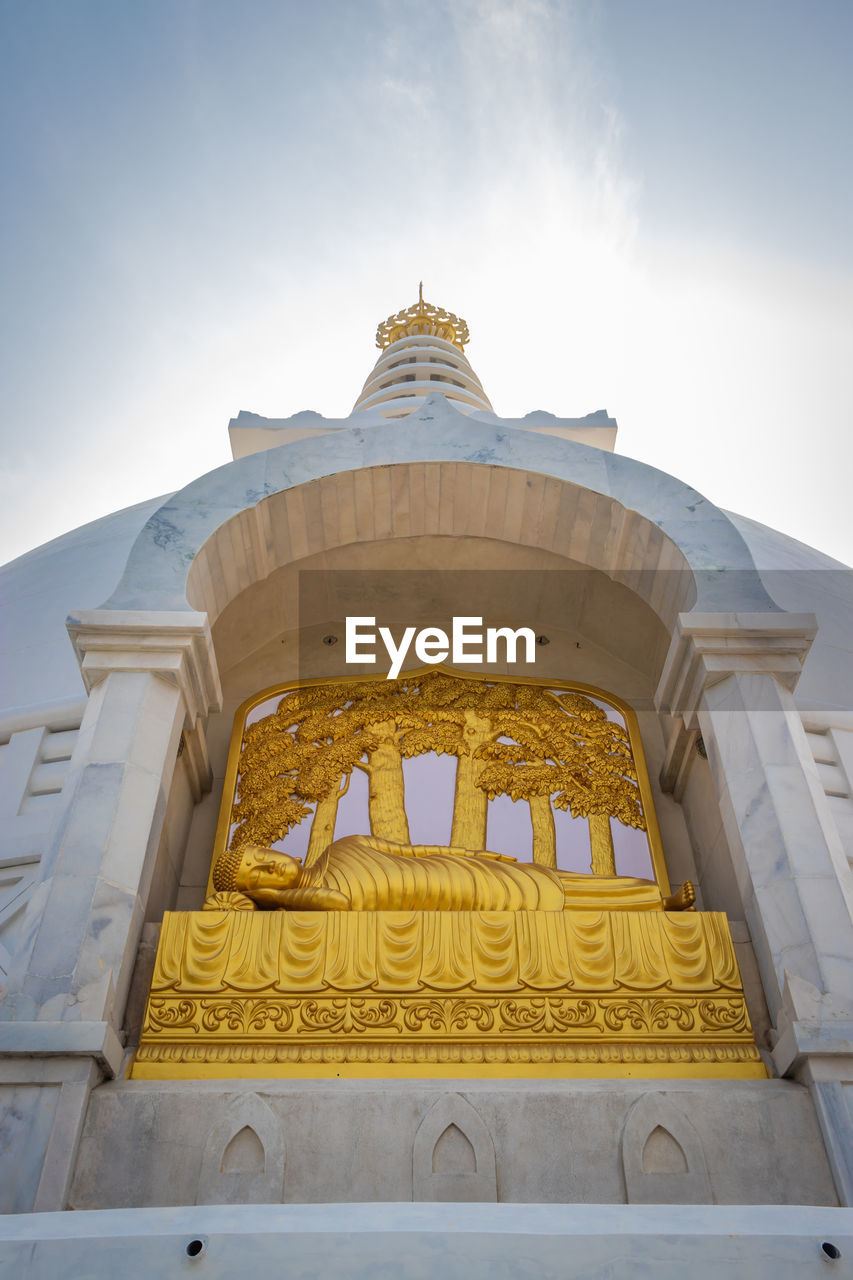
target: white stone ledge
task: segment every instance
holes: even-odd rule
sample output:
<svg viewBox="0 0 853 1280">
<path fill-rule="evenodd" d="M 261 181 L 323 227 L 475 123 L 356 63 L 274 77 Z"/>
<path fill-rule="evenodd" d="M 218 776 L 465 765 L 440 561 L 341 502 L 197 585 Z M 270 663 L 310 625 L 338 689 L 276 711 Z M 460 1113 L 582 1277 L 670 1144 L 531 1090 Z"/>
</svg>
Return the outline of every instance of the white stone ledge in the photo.
<svg viewBox="0 0 853 1280">
<path fill-rule="evenodd" d="M 107 1022 L 81 1021 L 74 1022 L 46 1021 L 11 1022 L 0 1022 L 0 1054 L 6 1058 L 75 1057 L 92 1057 L 111 1077 L 119 1073 L 125 1051 L 113 1029 Z"/>
<path fill-rule="evenodd" d="M 12 734 L 30 729 L 43 727 L 52 732 L 60 732 L 79 728 L 86 706 L 86 697 L 71 697 L 51 702 L 32 704 L 5 709 L 0 716 L 0 742 L 7 740 Z"/>
<path fill-rule="evenodd" d="M 209 1206 L 8 1215 L 0 1220 L 0 1275 L 50 1280 L 59 1275 L 113 1275 L 133 1280 L 194 1270 L 211 1280 L 230 1280 L 235 1275 L 322 1275 L 325 1280 L 392 1274 L 404 1280 L 440 1273 L 444 1278 L 482 1276 L 572 1280 L 596 1276 L 653 1277 L 658 1280 L 709 1280 L 723 1275 L 745 1280 L 805 1280 L 853 1274 L 853 1210 L 818 1207 L 649 1205 L 631 1206 L 449 1203 L 353 1204 Z M 831 1264 L 822 1248 L 824 1242 L 841 1253 Z M 195 1257 L 186 1252 L 192 1241 L 201 1246 Z"/>
<path fill-rule="evenodd" d="M 656 1092 L 731 1096 L 735 1094 L 760 1099 L 775 1094 L 780 1098 L 801 1092 L 803 1087 L 798 1082 L 777 1078 L 749 1080 L 678 1078 L 601 1078 L 597 1079 L 512 1077 L 479 1078 L 378 1077 L 341 1079 L 271 1078 L 263 1081 L 264 1096 L 325 1095 L 354 1096 L 356 1106 L 359 1096 L 381 1094 L 384 1098 L 396 1095 L 461 1093 L 465 1095 L 495 1095 L 514 1094 L 524 1097 L 569 1099 L 586 1095 L 592 1103 L 598 1095 L 610 1095 L 616 1100 Z M 221 1097 L 225 1084 L 227 1094 L 256 1093 L 259 1087 L 257 1078 L 200 1079 L 116 1080 L 110 1084 L 110 1093 L 193 1094 Z"/>
<path fill-rule="evenodd" d="M 0 1057 L 0 1085 L 60 1085 L 66 1083 L 80 1083 L 88 1081 L 93 1059 L 89 1057 L 74 1056 L 30 1057 L 8 1055 Z"/>
<path fill-rule="evenodd" d="M 845 1071 L 853 1055 L 853 1021 L 837 1020 L 816 1022 L 798 1020 L 788 1024 L 782 1032 L 772 1051 L 772 1057 L 779 1074 L 783 1076 L 799 1069 L 807 1058 L 813 1065 L 815 1059 L 831 1060 L 838 1059 L 840 1068 Z"/>
<path fill-rule="evenodd" d="M 830 708 L 809 707 L 799 708 L 804 727 L 808 732 L 816 732 L 821 733 L 831 729 L 853 732 L 853 710 L 835 707 Z"/>
</svg>

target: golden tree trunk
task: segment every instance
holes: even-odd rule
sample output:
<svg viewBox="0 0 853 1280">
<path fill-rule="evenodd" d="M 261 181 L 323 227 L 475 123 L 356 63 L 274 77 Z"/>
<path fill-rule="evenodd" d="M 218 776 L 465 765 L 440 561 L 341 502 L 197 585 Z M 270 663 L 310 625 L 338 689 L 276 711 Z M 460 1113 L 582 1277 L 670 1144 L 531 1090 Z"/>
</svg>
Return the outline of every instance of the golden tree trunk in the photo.
<svg viewBox="0 0 853 1280">
<path fill-rule="evenodd" d="M 463 731 L 466 753 L 459 756 L 457 766 L 451 839 L 451 845 L 476 851 L 486 849 L 488 806 L 488 794 L 475 785 L 486 764 L 485 760 L 475 758 L 476 751 L 494 738 L 495 732 L 491 720 L 470 708 L 465 710 L 465 727 Z"/>
<path fill-rule="evenodd" d="M 374 731 L 382 734 L 378 746 L 369 755 L 366 767 L 369 785 L 368 800 L 370 831 L 372 835 L 400 843 L 410 844 L 410 836 L 405 807 L 405 791 L 402 758 L 393 737 L 394 722 L 389 722 L 390 728 L 383 724 L 371 726 Z"/>
<path fill-rule="evenodd" d="M 303 865 L 308 866 L 315 862 L 333 841 L 339 800 L 343 792 L 336 788 L 317 802 L 311 828 L 308 846 Z"/>
<path fill-rule="evenodd" d="M 589 817 L 589 824 L 591 851 L 591 869 L 593 874 L 597 876 L 616 876 L 614 849 L 609 814 L 594 814 Z"/>
<path fill-rule="evenodd" d="M 486 837 L 488 810 L 488 795 L 475 785 L 475 779 L 483 769 L 483 761 L 473 760 L 468 756 L 461 756 L 458 761 L 452 827 L 450 841 L 452 846 L 478 851 L 486 849 Z"/>
<path fill-rule="evenodd" d="M 529 797 L 529 803 L 533 833 L 532 854 L 533 862 L 555 869 L 557 868 L 556 835 L 554 816 L 549 795 Z"/>
</svg>

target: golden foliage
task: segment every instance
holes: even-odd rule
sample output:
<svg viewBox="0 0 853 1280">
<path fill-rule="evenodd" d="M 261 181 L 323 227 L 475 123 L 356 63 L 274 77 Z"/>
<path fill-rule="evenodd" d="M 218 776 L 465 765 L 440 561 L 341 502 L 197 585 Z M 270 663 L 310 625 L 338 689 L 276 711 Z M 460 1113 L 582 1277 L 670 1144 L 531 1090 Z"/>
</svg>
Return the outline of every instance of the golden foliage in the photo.
<svg viewBox="0 0 853 1280">
<path fill-rule="evenodd" d="M 310 814 L 312 805 L 339 792 L 355 767 L 369 772 L 372 753 L 391 744 L 402 759 L 430 753 L 471 756 L 485 762 L 473 783 L 491 799 L 503 793 L 518 801 L 549 796 L 554 807 L 580 818 L 608 814 L 627 826 L 646 829 L 627 731 L 590 698 L 578 692 L 554 692 L 537 685 L 460 677 L 441 671 L 427 671 L 387 681 L 342 680 L 284 693 L 275 711 L 247 727 L 240 756 L 238 794 L 232 815 L 237 827 L 232 845 L 273 844 Z M 465 737 L 472 713 L 481 729 Z"/>
</svg>

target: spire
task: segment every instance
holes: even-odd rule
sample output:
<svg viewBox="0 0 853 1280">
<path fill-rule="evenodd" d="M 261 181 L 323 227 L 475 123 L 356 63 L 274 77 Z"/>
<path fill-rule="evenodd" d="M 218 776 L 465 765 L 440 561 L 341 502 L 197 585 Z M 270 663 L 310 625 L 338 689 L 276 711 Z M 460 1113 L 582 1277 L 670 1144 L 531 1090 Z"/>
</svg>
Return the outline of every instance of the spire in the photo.
<svg viewBox="0 0 853 1280">
<path fill-rule="evenodd" d="M 428 335 L 439 337 L 451 343 L 464 353 L 464 346 L 469 340 L 469 330 L 466 322 L 454 314 L 425 301 L 423 297 L 423 282 L 419 282 L 419 301 L 410 307 L 390 316 L 377 327 L 376 345 L 383 350 L 404 336 Z"/>
<path fill-rule="evenodd" d="M 378 325 L 375 342 L 381 354 L 354 407 L 353 412 L 374 410 L 386 417 L 405 417 L 419 407 L 430 393 L 441 392 L 464 412 L 493 411 L 480 382 L 464 354 L 464 346 L 470 340 L 467 322 L 454 314 L 423 299 L 423 282 L 419 282 L 418 302 L 390 316 Z"/>
</svg>

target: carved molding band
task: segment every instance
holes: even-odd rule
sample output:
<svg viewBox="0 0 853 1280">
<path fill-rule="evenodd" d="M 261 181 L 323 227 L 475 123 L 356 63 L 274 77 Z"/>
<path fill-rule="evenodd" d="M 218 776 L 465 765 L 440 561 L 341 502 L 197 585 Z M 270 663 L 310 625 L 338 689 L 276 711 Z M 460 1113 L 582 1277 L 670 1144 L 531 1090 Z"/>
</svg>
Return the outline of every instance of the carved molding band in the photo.
<svg viewBox="0 0 853 1280">
<path fill-rule="evenodd" d="M 483 999 L 468 993 L 452 997 L 400 997 L 336 996 L 309 999 L 185 998 L 152 997 L 145 1021 L 144 1034 L 168 1041 L 176 1038 L 189 1044 L 210 1034 L 233 1043 L 285 1037 L 310 1041 L 340 1034 L 371 1040 L 426 1038 L 477 1038 L 487 1032 L 508 1040 L 543 1033 L 570 1039 L 604 1039 L 611 1033 L 648 1042 L 687 1035 L 705 1043 L 742 1036 L 752 1043 L 743 998 L 729 997 L 700 1000 L 662 994 L 652 998 L 515 997 Z"/>
</svg>

